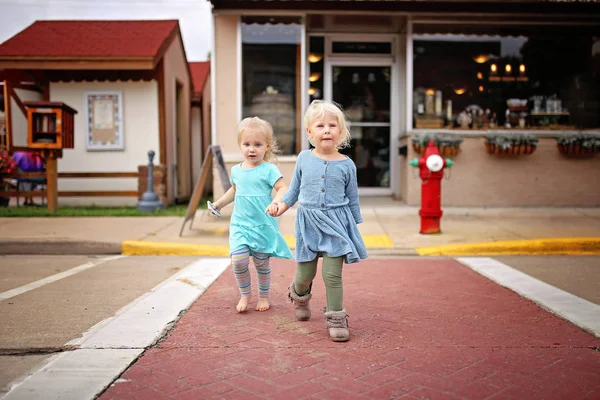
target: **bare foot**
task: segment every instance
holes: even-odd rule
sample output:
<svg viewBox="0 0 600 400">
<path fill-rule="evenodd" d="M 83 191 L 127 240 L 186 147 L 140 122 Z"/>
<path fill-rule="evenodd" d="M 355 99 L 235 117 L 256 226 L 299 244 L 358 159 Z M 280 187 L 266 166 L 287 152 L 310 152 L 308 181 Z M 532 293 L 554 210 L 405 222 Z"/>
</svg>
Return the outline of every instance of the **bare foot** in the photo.
<svg viewBox="0 0 600 400">
<path fill-rule="evenodd" d="M 242 296 L 239 301 L 236 307 L 236 309 L 238 313 L 245 312 L 247 308 L 248 303 L 250 298 L 249 296 Z"/>
<path fill-rule="evenodd" d="M 259 311 L 265 311 L 269 309 L 270 307 L 269 301 L 268 298 L 259 298 L 257 303 L 256 310 Z"/>
</svg>

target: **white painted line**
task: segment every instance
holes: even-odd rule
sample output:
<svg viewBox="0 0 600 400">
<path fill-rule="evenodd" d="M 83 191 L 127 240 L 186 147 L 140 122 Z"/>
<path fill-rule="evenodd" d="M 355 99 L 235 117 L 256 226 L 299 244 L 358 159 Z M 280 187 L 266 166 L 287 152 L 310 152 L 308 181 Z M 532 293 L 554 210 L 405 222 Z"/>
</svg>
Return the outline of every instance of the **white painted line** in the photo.
<svg viewBox="0 0 600 400">
<path fill-rule="evenodd" d="M 68 343 L 83 348 L 144 348 L 150 345 L 159 338 L 169 323 L 176 320 L 180 312 L 190 307 L 193 302 L 215 281 L 228 266 L 231 261 L 227 258 L 205 258 L 191 264 L 175 275 L 140 297 L 118 312 L 115 316 L 104 321 L 86 333 L 82 338 Z"/>
<path fill-rule="evenodd" d="M 66 399 L 80 400 L 93 399 L 112 382 L 112 377 L 120 375 L 143 351 L 143 349 L 117 349 L 101 350 L 83 349 L 63 353 L 54 359 L 6 395 L 2 400 L 33 400 Z"/>
<path fill-rule="evenodd" d="M 182 310 L 189 308 L 198 297 L 223 273 L 230 263 L 229 258 L 205 258 L 191 264 L 178 273 L 118 311 L 116 315 L 96 325 L 81 338 L 68 343 L 79 347 L 79 349 L 59 355 L 42 368 L 14 386 L 4 399 L 74 399 L 78 400 L 93 399 L 107 387 L 148 347 L 160 339 L 171 322 L 176 321 Z"/>
<path fill-rule="evenodd" d="M 520 295 L 535 302 L 544 308 L 554 313 L 600 338 L 600 306 L 562 290 L 530 276 L 494 259 L 486 257 L 461 257 L 456 260 L 493 281 L 516 292 Z"/>
<path fill-rule="evenodd" d="M 5 300 L 54 282 L 68 277 L 99 265 L 109 261 L 125 257 L 128 256 L 119 255 L 99 258 L 62 272 L 42 279 L 17 288 L 0 293 L 0 301 Z"/>
</svg>

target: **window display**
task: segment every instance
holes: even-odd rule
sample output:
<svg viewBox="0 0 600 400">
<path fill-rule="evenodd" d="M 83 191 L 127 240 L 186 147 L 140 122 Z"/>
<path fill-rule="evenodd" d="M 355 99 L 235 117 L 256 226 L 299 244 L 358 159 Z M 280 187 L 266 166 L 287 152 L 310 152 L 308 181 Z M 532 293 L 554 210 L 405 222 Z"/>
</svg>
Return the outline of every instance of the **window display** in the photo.
<svg viewBox="0 0 600 400">
<path fill-rule="evenodd" d="M 548 28 L 524 31 L 521 35 L 515 27 L 506 35 L 501 28 L 490 28 L 489 35 L 482 26 L 477 33 L 457 33 L 462 27 L 454 27 L 444 32 L 433 32 L 417 28 L 418 33 L 413 36 L 414 63 L 413 68 L 413 129 L 461 129 L 562 130 L 587 130 L 600 128 L 600 37 L 566 29 L 561 32 L 554 32 Z"/>
<path fill-rule="evenodd" d="M 299 93 L 300 71 L 301 22 L 299 17 L 272 17 L 246 16 L 242 19 L 242 82 L 243 88 L 242 95 L 243 103 L 242 118 L 257 116 L 270 122 L 283 154 L 293 154 L 297 153 L 299 118 L 301 114 Z"/>
</svg>

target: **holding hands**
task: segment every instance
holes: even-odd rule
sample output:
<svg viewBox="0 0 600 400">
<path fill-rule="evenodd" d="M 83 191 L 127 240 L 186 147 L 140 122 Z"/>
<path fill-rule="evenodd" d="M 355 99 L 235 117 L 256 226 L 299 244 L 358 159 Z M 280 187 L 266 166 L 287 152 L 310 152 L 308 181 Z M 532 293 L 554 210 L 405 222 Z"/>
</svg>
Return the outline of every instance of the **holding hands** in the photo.
<svg viewBox="0 0 600 400">
<path fill-rule="evenodd" d="M 265 213 L 267 213 L 271 216 L 276 217 L 280 216 L 286 211 L 289 209 L 289 206 L 283 202 L 279 201 L 280 202 L 274 201 L 265 209 Z"/>
</svg>

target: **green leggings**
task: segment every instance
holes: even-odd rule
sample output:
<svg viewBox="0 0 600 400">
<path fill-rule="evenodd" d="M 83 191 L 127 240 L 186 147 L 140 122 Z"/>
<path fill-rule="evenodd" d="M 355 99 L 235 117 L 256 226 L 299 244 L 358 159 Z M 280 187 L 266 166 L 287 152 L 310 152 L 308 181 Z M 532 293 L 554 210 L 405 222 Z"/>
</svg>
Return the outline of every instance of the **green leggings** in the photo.
<svg viewBox="0 0 600 400">
<path fill-rule="evenodd" d="M 322 271 L 322 276 L 326 287 L 327 311 L 339 311 L 343 310 L 343 287 L 342 278 L 343 256 L 337 257 L 333 257 L 323 254 Z M 310 292 L 313 280 L 316 277 L 318 257 L 313 260 L 308 262 L 298 262 L 294 282 L 294 289 L 298 295 L 304 295 Z"/>
</svg>

